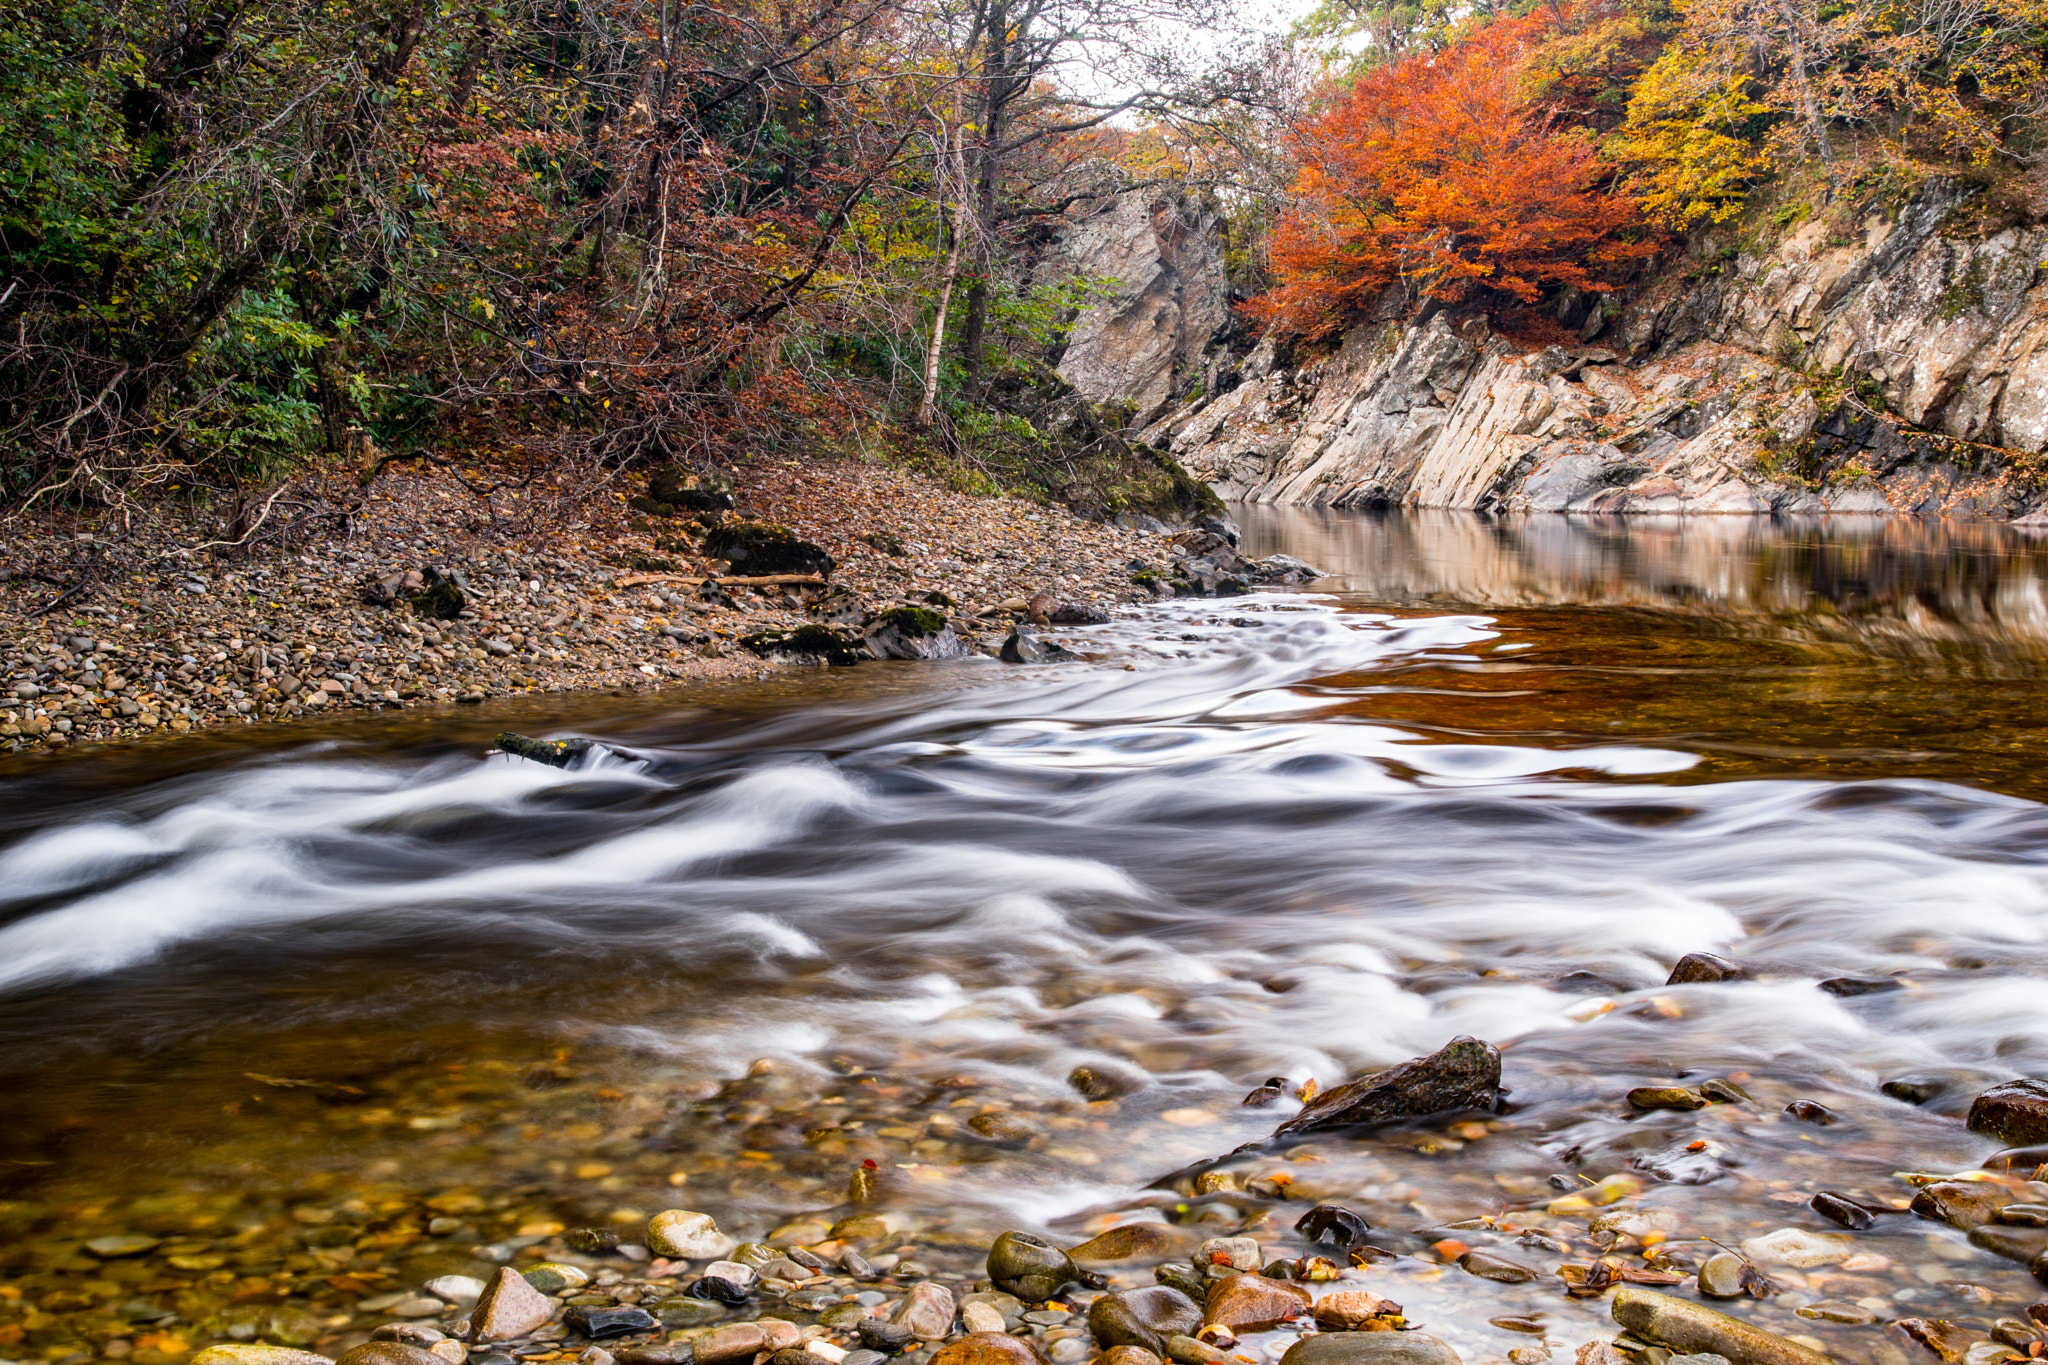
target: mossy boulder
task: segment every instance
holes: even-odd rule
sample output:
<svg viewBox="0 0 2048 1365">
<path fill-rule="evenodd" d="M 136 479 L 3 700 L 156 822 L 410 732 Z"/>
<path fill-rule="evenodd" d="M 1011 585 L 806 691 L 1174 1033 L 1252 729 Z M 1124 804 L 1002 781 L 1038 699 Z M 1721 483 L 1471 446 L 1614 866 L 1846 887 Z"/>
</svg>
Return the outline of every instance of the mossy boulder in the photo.
<svg viewBox="0 0 2048 1365">
<path fill-rule="evenodd" d="M 865 628 L 865 642 L 870 652 L 880 659 L 935 660 L 967 657 L 973 652 L 954 632 L 942 613 L 924 607 L 902 606 L 882 612 Z"/>
<path fill-rule="evenodd" d="M 722 474 L 692 470 L 680 465 L 669 464 L 659 467 L 649 475 L 648 497 L 676 510 L 689 513 L 722 512 L 735 507 L 732 480 Z"/>
<path fill-rule="evenodd" d="M 772 522 L 735 522 L 719 526 L 705 536 L 701 551 L 707 556 L 728 560 L 737 575 L 750 576 L 790 573 L 829 576 L 837 561 L 820 547 L 796 536 L 790 529 Z"/>
</svg>

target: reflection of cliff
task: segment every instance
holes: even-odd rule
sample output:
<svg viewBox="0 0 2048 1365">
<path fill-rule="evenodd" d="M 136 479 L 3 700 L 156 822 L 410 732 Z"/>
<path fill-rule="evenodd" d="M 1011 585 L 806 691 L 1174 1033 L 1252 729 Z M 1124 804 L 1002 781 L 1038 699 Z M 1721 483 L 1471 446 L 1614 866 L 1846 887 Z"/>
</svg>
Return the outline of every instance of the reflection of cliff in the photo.
<svg viewBox="0 0 2048 1365">
<path fill-rule="evenodd" d="M 1379 515 L 1291 507 L 1238 506 L 1246 554 L 1264 555 L 1284 548 L 1332 574 L 1322 586 L 1402 607 L 1502 609 L 1553 606 L 1632 608 L 1720 619 L 1776 638 L 2016 645 L 2048 649 L 2048 544 L 1999 524 L 1862 519 L 1502 517 L 1439 510 Z"/>
</svg>

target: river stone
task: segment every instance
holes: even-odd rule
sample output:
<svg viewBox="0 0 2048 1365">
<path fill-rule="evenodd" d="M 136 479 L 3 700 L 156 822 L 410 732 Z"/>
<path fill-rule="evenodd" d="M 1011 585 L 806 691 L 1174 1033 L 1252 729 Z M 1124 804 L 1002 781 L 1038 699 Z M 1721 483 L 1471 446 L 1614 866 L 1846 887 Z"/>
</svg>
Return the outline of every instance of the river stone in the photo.
<svg viewBox="0 0 2048 1365">
<path fill-rule="evenodd" d="M 1454 1350 L 1439 1339 L 1417 1332 L 1331 1332 L 1306 1336 L 1289 1348 L 1281 1358 L 1280 1365 L 1461 1365 L 1460 1358 Z"/>
<path fill-rule="evenodd" d="M 223 1343 L 206 1347 L 190 1358 L 189 1365 L 335 1365 L 329 1358 L 313 1353 L 265 1343 Z"/>
<path fill-rule="evenodd" d="M 960 1323 L 967 1334 L 988 1333 L 1001 1333 L 1007 1330 L 1006 1320 L 1001 1312 L 984 1301 L 960 1305 Z"/>
<path fill-rule="evenodd" d="M 1844 998 L 1902 990 L 1905 983 L 1893 978 L 1871 978 L 1839 977 L 1818 982 L 1820 989 L 1838 997 Z"/>
<path fill-rule="evenodd" d="M 1705 1107 L 1708 1102 L 1704 1096 L 1690 1088 L 1672 1086 L 1668 1087 L 1640 1087 L 1629 1090 L 1626 1097 L 1628 1103 L 1635 1108 L 1649 1110 L 1695 1110 Z"/>
<path fill-rule="evenodd" d="M 736 1245 L 735 1239 L 721 1233 L 710 1215 L 686 1210 L 672 1209 L 657 1214 L 649 1221 L 645 1244 L 654 1255 L 670 1259 L 713 1260 L 726 1256 Z"/>
<path fill-rule="evenodd" d="M 1538 1279 L 1538 1272 L 1523 1264 L 1479 1250 L 1472 1250 L 1461 1255 L 1457 1262 L 1466 1272 L 1480 1278 L 1499 1283 L 1526 1283 Z"/>
<path fill-rule="evenodd" d="M 1068 1254 L 1029 1234 L 1012 1231 L 1000 1235 L 992 1245 L 986 1263 L 989 1278 L 996 1287 L 1023 1300 L 1037 1302 L 1049 1299 L 1066 1285 L 1085 1279 Z"/>
<path fill-rule="evenodd" d="M 1666 985 L 1712 983 L 1748 979 L 1750 974 L 1747 969 L 1725 958 L 1710 953 L 1688 953 L 1678 960 L 1667 979 Z"/>
<path fill-rule="evenodd" d="M 1340 1205 L 1324 1204 L 1313 1208 L 1296 1221 L 1295 1230 L 1314 1244 L 1334 1246 L 1345 1249 L 1363 1242 L 1370 1231 L 1370 1224 L 1362 1215 Z"/>
<path fill-rule="evenodd" d="M 1091 1102 L 1102 1102 L 1121 1098 L 1145 1088 L 1150 1082 L 1149 1075 L 1133 1068 L 1112 1063 L 1098 1062 L 1075 1067 L 1068 1075 L 1068 1084 Z"/>
<path fill-rule="evenodd" d="M 1988 1339 L 1983 1332 L 1944 1320 L 1917 1318 L 1900 1318 L 1887 1325 L 1887 1334 L 1912 1345 L 1918 1346 L 1949 1365 L 1954 1365 L 1965 1360 L 1973 1346 Z"/>
<path fill-rule="evenodd" d="M 1039 1356 L 1028 1343 L 997 1330 L 974 1331 L 947 1344 L 931 1357 L 929 1365 L 1039 1365 Z"/>
<path fill-rule="evenodd" d="M 1970 1108 L 1966 1125 L 1973 1131 L 1986 1134 L 2014 1147 L 2048 1143 L 2048 1082 L 2032 1079 L 2019 1079 L 1989 1088 L 1978 1096 Z"/>
<path fill-rule="evenodd" d="M 1981 1181 L 1944 1181 L 1922 1187 L 1911 1201 L 1911 1211 L 1916 1215 L 1960 1229 L 1967 1230 L 1993 1221 L 2000 1210 L 2016 1201 L 2013 1194 L 1999 1185 Z"/>
<path fill-rule="evenodd" d="M 1161 1356 L 1141 1347 L 1133 1346 L 1117 1346 L 1105 1352 L 1096 1359 L 1095 1365 L 1164 1365 Z"/>
<path fill-rule="evenodd" d="M 1020 624 L 1014 627 L 999 649 L 998 656 L 1002 662 L 1014 664 L 1046 664 L 1072 661 L 1080 657 L 1053 640 L 1042 639 Z"/>
<path fill-rule="evenodd" d="M 555 1294 L 567 1290 L 581 1288 L 589 1283 L 589 1274 L 579 1267 L 564 1263 L 542 1262 L 525 1268 L 522 1274 L 529 1284 L 542 1293 Z"/>
<path fill-rule="evenodd" d="M 618 1249 L 620 1240 L 616 1230 L 606 1227 L 583 1227 L 569 1230 L 564 1236 L 565 1243 L 573 1250 L 587 1254 L 600 1255 L 608 1254 Z"/>
<path fill-rule="evenodd" d="M 890 1354 L 901 1352 L 911 1346 L 917 1340 L 909 1327 L 897 1322 L 872 1317 L 868 1317 L 857 1324 L 857 1333 L 862 1343 L 868 1348 Z"/>
<path fill-rule="evenodd" d="M 429 1350 L 399 1342 L 372 1340 L 345 1351 L 337 1359 L 335 1365 L 448 1365 L 443 1357 Z"/>
<path fill-rule="evenodd" d="M 1876 1223 L 1877 1213 L 1846 1196 L 1829 1191 L 1819 1191 L 1809 1201 L 1809 1207 L 1830 1221 L 1853 1231 L 1866 1230 Z"/>
<path fill-rule="evenodd" d="M 1717 1078 L 1702 1083 L 1698 1088 L 1702 1097 L 1713 1103 L 1754 1103 L 1753 1097 L 1739 1086 L 1725 1079 Z"/>
<path fill-rule="evenodd" d="M 468 1360 L 468 1349 L 463 1343 L 450 1339 L 445 1339 L 426 1348 L 430 1354 L 437 1356 L 448 1365 L 465 1365 Z"/>
<path fill-rule="evenodd" d="M 1314 1302 L 1312 1311 L 1315 1322 L 1325 1330 L 1334 1331 L 1370 1330 L 1375 1319 L 1401 1315 L 1401 1306 L 1373 1292 L 1366 1290 L 1340 1290 L 1325 1295 Z"/>
<path fill-rule="evenodd" d="M 920 1340 L 942 1340 L 951 1334 L 955 1315 L 955 1299 L 950 1289 L 934 1281 L 924 1280 L 911 1286 L 904 1300 L 892 1318 L 895 1323 L 906 1328 Z"/>
<path fill-rule="evenodd" d="M 1073 1262 L 1107 1264 L 1130 1260 L 1151 1260 L 1169 1255 L 1185 1241 L 1164 1224 L 1139 1222 L 1113 1227 L 1067 1252 Z"/>
<path fill-rule="evenodd" d="M 1819 1234 L 1788 1227 L 1763 1235 L 1746 1239 L 1740 1245 L 1741 1252 L 1752 1260 L 1804 1269 L 1841 1262 L 1854 1253 L 1853 1239 L 1837 1234 Z"/>
<path fill-rule="evenodd" d="M 1787 1104 L 1783 1112 L 1797 1120 L 1820 1126 L 1829 1126 L 1838 1121 L 1838 1116 L 1830 1109 L 1816 1101 L 1809 1099 L 1797 1099 Z"/>
<path fill-rule="evenodd" d="M 1205 1270 L 1214 1265 L 1226 1265 L 1241 1271 L 1251 1272 L 1259 1269 L 1262 1261 L 1261 1246 L 1256 1239 L 1249 1237 L 1209 1238 L 1201 1243 L 1194 1256 L 1194 1265 Z"/>
<path fill-rule="evenodd" d="M 1971 1244 L 2005 1258 L 2024 1264 L 2030 1264 L 2048 1250 L 2048 1229 L 1990 1224 L 1985 1224 L 1970 1229 L 1968 1237 Z"/>
<path fill-rule="evenodd" d="M 651 1308 L 664 1326 L 672 1330 L 680 1330 L 707 1325 L 720 1320 L 725 1316 L 725 1308 L 716 1302 L 692 1296 L 676 1296 L 657 1301 Z"/>
<path fill-rule="evenodd" d="M 1703 1296 L 1726 1299 L 1740 1297 L 1745 1291 L 1740 1280 L 1745 1263 L 1741 1256 L 1728 1252 L 1721 1252 L 1712 1256 L 1700 1266 L 1697 1277 L 1698 1288 Z"/>
<path fill-rule="evenodd" d="M 447 1335 L 439 1330 L 421 1323 L 404 1322 L 380 1325 L 371 1334 L 373 1340 L 391 1341 L 428 1349 L 447 1339 Z"/>
<path fill-rule="evenodd" d="M 660 1324 L 654 1316 L 639 1307 L 622 1305 L 609 1307 L 578 1305 L 566 1310 L 565 1321 L 570 1328 L 594 1340 L 604 1339 L 658 1329 Z"/>
<path fill-rule="evenodd" d="M 899 607 L 884 612 L 867 628 L 864 638 L 867 648 L 877 659 L 920 660 L 942 660 L 964 658 L 973 652 L 956 634 L 947 619 L 939 612 L 920 607 Z"/>
<path fill-rule="evenodd" d="M 1103 1295 L 1090 1306 L 1087 1321 L 1090 1332 L 1101 1346 L 1136 1345 L 1163 1357 L 1166 1337 L 1179 1334 L 1193 1335 L 1202 1324 L 1203 1316 L 1195 1301 L 1177 1289 L 1164 1285 Z"/>
<path fill-rule="evenodd" d="M 710 1365 L 714 1362 L 752 1357 L 764 1351 L 772 1352 L 797 1346 L 803 1342 L 802 1330 L 793 1323 L 777 1319 L 764 1319 L 757 1322 L 739 1323 L 717 1328 L 696 1338 L 692 1343 L 695 1360 L 700 1365 Z"/>
<path fill-rule="evenodd" d="M 95 1257 L 102 1259 L 120 1259 L 143 1255 L 154 1250 L 161 1244 L 159 1239 L 143 1235 L 111 1235 L 90 1239 L 84 1243 L 84 1249 Z"/>
<path fill-rule="evenodd" d="M 1312 1302 L 1310 1293 L 1296 1284 L 1248 1273 L 1228 1277 L 1215 1283 L 1209 1290 L 1200 1320 L 1204 1326 L 1222 1326 L 1249 1332 L 1265 1331 L 1308 1313 Z"/>
<path fill-rule="evenodd" d="M 1499 1052 L 1493 1046 L 1469 1037 L 1457 1037 L 1437 1052 L 1324 1092 L 1274 1131 L 1277 1138 L 1469 1109 L 1493 1110 L 1499 1098 L 1501 1067 Z"/>
<path fill-rule="evenodd" d="M 1734 1365 L 1830 1365 L 1828 1356 L 1740 1320 L 1693 1302 L 1625 1283 L 1616 1289 L 1611 1308 L 1613 1320 L 1637 1337 L 1675 1351 L 1722 1354 Z"/>
<path fill-rule="evenodd" d="M 485 1282 L 474 1277 L 459 1275 L 444 1275 L 428 1281 L 422 1286 L 428 1293 L 448 1303 L 465 1306 L 475 1303 L 485 1289 Z"/>
<path fill-rule="evenodd" d="M 535 1289 L 510 1267 L 501 1267 L 477 1300 L 470 1316 L 472 1342 L 510 1341 L 525 1336 L 537 1330 L 552 1318 L 555 1304 Z"/>
<path fill-rule="evenodd" d="M 1155 1267 L 1154 1278 L 1157 1283 L 1171 1287 L 1185 1294 L 1193 1301 L 1199 1302 L 1206 1298 L 1208 1283 L 1206 1277 L 1183 1262 L 1169 1262 Z"/>
<path fill-rule="evenodd" d="M 1231 1359 L 1225 1352 L 1195 1337 L 1177 1334 L 1168 1337 L 1166 1343 L 1169 1359 L 1180 1365 L 1226 1365 Z"/>
<path fill-rule="evenodd" d="M 2048 1227 L 2048 1204 L 2038 1203 L 2016 1203 L 2005 1206 L 1997 1215 L 1998 1222 L 2014 1226 L 2034 1228 Z"/>
</svg>

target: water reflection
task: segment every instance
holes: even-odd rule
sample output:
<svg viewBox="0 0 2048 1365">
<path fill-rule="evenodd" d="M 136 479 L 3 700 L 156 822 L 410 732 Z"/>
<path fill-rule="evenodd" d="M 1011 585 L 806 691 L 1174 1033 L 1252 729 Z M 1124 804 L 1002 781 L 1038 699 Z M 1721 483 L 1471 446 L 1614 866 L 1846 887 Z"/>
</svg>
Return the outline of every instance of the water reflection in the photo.
<svg viewBox="0 0 2048 1365">
<path fill-rule="evenodd" d="M 2001 523 L 1868 518 L 1647 517 L 1609 518 L 1550 516 L 1495 518 L 1443 510 L 1377 515 L 1308 508 L 1247 506 L 1237 509 L 1250 553 L 1292 552 L 1329 571 L 1342 589 L 1374 602 L 1410 608 L 1526 608 L 1563 606 L 1649 609 L 1739 622 L 1791 638 L 1847 638 L 1900 645 L 1932 640 L 2038 651 L 2048 637 L 2048 541 Z"/>
</svg>

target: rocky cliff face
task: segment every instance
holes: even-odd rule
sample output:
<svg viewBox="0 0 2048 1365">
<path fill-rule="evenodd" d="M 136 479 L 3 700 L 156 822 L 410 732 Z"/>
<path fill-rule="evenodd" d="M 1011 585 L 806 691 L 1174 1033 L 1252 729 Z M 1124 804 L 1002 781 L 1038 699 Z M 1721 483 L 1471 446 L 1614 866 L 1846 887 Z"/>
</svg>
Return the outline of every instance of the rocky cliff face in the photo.
<svg viewBox="0 0 2048 1365">
<path fill-rule="evenodd" d="M 1531 348 L 1490 332 L 1483 319 L 1439 312 L 1408 323 L 1358 326 L 1332 355 L 1289 367 L 1266 342 L 1241 359 L 1210 357 L 1208 391 L 1159 417 L 1143 434 L 1225 495 L 1270 502 L 1592 512 L 1814 512 L 2023 514 L 2039 496 L 2026 468 L 2048 445 L 2048 229 L 1953 234 L 1958 197 L 1936 193 L 1839 238 L 1817 223 L 1791 233 L 1766 254 L 1694 258 L 1621 301 L 1565 298 L 1556 316 L 1582 343 Z"/>
<path fill-rule="evenodd" d="M 1193 196 L 1177 191 L 1135 191 L 1118 195 L 1096 210 L 1065 224 L 1038 267 L 1040 279 L 1077 275 L 1104 282 L 1108 293 L 1077 318 L 1057 366 L 1059 375 L 1093 402 L 1127 408 L 1135 425 L 1148 425 L 1194 385 L 1231 319 L 1218 216 Z"/>
</svg>

